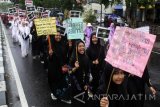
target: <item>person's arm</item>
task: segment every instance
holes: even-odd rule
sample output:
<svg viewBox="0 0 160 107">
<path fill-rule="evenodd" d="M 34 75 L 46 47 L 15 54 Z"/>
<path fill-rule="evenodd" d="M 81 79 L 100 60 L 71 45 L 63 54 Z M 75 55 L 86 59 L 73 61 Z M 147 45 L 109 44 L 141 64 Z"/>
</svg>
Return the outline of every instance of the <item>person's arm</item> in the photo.
<svg viewBox="0 0 160 107">
<path fill-rule="evenodd" d="M 150 81 L 150 77 L 148 72 L 148 68 L 146 67 L 144 71 L 144 73 L 142 77 L 144 81 L 147 85 L 149 87 L 153 86 L 152 85 Z"/>
<path fill-rule="evenodd" d="M 100 101 L 100 107 L 108 107 L 109 105 L 109 101 L 107 97 L 103 97 Z"/>
<path fill-rule="evenodd" d="M 76 61 L 74 57 L 75 57 L 74 53 L 72 53 L 69 63 L 69 64 L 71 68 L 71 72 L 69 73 L 74 73 L 79 67 L 79 63 L 80 62 Z"/>
<path fill-rule="evenodd" d="M 148 69 L 146 66 L 142 79 L 143 78 L 145 83 L 146 83 L 153 95 L 157 94 L 156 93 L 156 90 L 155 89 L 152 85 L 149 74 Z"/>
</svg>

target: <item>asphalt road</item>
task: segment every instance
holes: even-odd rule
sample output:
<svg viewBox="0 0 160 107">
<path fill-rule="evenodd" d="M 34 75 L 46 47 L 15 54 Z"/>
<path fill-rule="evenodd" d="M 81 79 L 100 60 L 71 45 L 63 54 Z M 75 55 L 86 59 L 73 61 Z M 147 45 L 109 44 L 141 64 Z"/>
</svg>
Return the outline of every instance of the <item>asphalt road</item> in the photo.
<svg viewBox="0 0 160 107">
<path fill-rule="evenodd" d="M 18 44 L 13 44 L 11 37 L 11 35 L 9 31 L 7 31 L 7 35 L 9 42 L 10 46 L 13 56 L 20 78 L 24 91 L 27 101 L 29 105 L 29 107 L 63 107 L 70 107 L 70 105 L 67 105 L 61 102 L 55 102 L 51 99 L 50 95 L 50 91 L 47 78 L 47 72 L 44 71 L 43 66 L 40 62 L 40 59 L 33 60 L 32 58 L 31 51 L 27 58 L 22 58 L 21 55 L 20 46 L 19 48 Z"/>
<path fill-rule="evenodd" d="M 40 63 L 40 59 L 33 60 L 32 58 L 31 51 L 27 58 L 22 58 L 21 55 L 20 46 L 19 48 L 18 44 L 13 44 L 11 37 L 11 34 L 9 30 L 7 30 L 7 36 L 12 53 L 20 78 L 24 91 L 29 107 L 67 107 L 71 107 L 71 105 L 68 105 L 58 101 L 56 102 L 53 101 L 50 96 L 50 91 L 47 79 L 47 72 L 43 69 L 43 65 Z M 156 88 L 160 91 L 160 55 L 153 53 L 151 54 L 151 58 L 148 65 L 149 65 L 149 71 L 151 78 L 152 81 Z M 160 92 L 158 92 L 157 99 L 158 100 L 152 101 L 146 101 L 145 103 L 145 107 L 159 107 L 160 105 Z M 12 85 L 14 85 L 13 83 Z"/>
</svg>

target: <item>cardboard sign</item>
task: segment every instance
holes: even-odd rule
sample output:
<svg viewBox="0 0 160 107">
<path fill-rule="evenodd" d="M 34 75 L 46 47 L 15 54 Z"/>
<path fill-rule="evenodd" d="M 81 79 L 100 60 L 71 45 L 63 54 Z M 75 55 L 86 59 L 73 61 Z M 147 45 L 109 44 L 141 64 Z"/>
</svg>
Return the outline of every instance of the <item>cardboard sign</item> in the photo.
<svg viewBox="0 0 160 107">
<path fill-rule="evenodd" d="M 10 14 L 12 14 L 17 13 L 16 8 L 9 8 L 8 10 Z"/>
<path fill-rule="evenodd" d="M 25 5 L 28 6 L 33 6 L 33 1 L 31 0 L 25 0 Z"/>
<path fill-rule="evenodd" d="M 41 12 L 41 16 L 44 18 L 45 18 L 49 17 L 49 13 L 47 12 Z"/>
<path fill-rule="evenodd" d="M 149 26 L 146 26 L 142 27 L 136 28 L 136 30 L 144 32 L 149 33 L 149 28 L 150 30 Z"/>
<path fill-rule="evenodd" d="M 35 14 L 33 12 L 27 15 L 27 16 L 30 21 L 34 19 L 35 18 Z"/>
<path fill-rule="evenodd" d="M 70 39 L 82 39 L 83 40 L 84 39 L 83 26 L 83 22 L 82 18 L 71 18 L 67 20 L 67 38 Z"/>
<path fill-rule="evenodd" d="M 34 19 L 35 25 L 36 25 L 36 29 L 38 36 L 47 35 L 52 35 L 57 33 L 56 24 L 56 18 L 54 17 L 49 17 L 51 18 L 46 18 Z"/>
<path fill-rule="evenodd" d="M 35 6 L 27 6 L 26 8 L 27 12 L 34 12 L 35 10 Z"/>
<path fill-rule="evenodd" d="M 59 31 L 63 37 L 64 35 L 65 37 L 65 30 L 67 29 L 62 26 L 56 25 L 57 31 Z"/>
<path fill-rule="evenodd" d="M 70 14 L 71 19 L 73 17 L 80 18 L 81 11 L 72 10 L 71 9 Z"/>
<path fill-rule="evenodd" d="M 42 7 L 37 7 L 37 11 L 42 12 L 44 11 L 44 8 Z"/>
<path fill-rule="evenodd" d="M 18 15 L 21 16 L 23 15 L 23 17 L 26 13 L 26 11 L 24 10 L 19 9 L 18 11 Z"/>
<path fill-rule="evenodd" d="M 156 38 L 156 36 L 151 34 L 139 31 L 138 31 L 134 29 L 123 27 L 122 28 L 118 27 L 117 27 L 114 34 L 113 39 L 110 46 L 106 57 L 105 60 L 115 67 L 123 70 L 139 77 L 142 77 L 143 73 L 148 61 L 150 55 Z"/>
<path fill-rule="evenodd" d="M 108 38 L 110 30 L 107 28 L 101 27 L 97 27 L 96 37 L 104 39 L 104 38 Z"/>
<path fill-rule="evenodd" d="M 18 8 L 19 8 L 19 4 L 15 4 L 15 7 Z"/>
</svg>

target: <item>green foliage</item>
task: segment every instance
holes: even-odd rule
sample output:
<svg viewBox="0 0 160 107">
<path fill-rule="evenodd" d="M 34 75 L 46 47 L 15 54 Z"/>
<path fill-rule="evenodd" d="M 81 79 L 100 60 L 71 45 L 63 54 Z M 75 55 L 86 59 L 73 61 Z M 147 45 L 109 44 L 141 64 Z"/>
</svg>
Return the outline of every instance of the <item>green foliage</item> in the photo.
<svg viewBox="0 0 160 107">
<path fill-rule="evenodd" d="M 110 4 L 112 2 L 109 2 L 109 0 L 97 0 L 99 3 L 104 5 L 106 9 Z"/>
<path fill-rule="evenodd" d="M 14 7 L 13 6 L 13 4 L 11 3 L 0 3 L 0 12 L 8 12 L 8 8 Z"/>
<path fill-rule="evenodd" d="M 69 18 L 69 10 L 65 9 L 64 12 L 64 20 Z"/>
<path fill-rule="evenodd" d="M 61 4 L 62 10 L 66 10 L 64 9 L 68 10 L 72 10 L 73 2 L 70 0 L 62 0 L 63 3 Z"/>
<path fill-rule="evenodd" d="M 141 4 L 145 4 L 149 1 L 147 0 L 138 0 L 138 3 Z"/>
<path fill-rule="evenodd" d="M 87 11 L 84 15 L 85 17 L 84 18 L 84 22 L 89 23 L 94 23 L 96 21 L 96 17 L 93 13 L 92 15 L 92 10 Z"/>
<path fill-rule="evenodd" d="M 83 10 L 82 4 L 81 3 L 79 4 L 75 1 L 77 0 L 33 0 L 34 5 L 37 6 L 48 8 L 58 8 L 64 10 L 62 11 L 66 10 L 70 10 L 74 9 L 78 10 Z M 20 4 L 22 8 L 25 8 L 25 0 L 19 0 L 19 4 Z M 74 5 L 74 8 L 73 7 Z"/>
<path fill-rule="evenodd" d="M 109 0 L 101 0 L 101 3 L 104 4 L 105 7 L 108 7 L 110 4 Z"/>
<path fill-rule="evenodd" d="M 19 4 L 20 8 L 25 9 L 25 0 L 19 0 Z"/>
</svg>

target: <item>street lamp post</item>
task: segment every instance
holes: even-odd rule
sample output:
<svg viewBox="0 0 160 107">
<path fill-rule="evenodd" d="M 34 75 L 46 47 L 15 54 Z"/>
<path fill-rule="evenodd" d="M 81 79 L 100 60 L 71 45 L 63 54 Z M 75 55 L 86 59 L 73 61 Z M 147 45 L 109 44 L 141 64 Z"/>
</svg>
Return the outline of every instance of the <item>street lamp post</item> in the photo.
<svg viewBox="0 0 160 107">
<path fill-rule="evenodd" d="M 101 1 L 101 5 L 100 3 L 101 7 L 101 11 L 100 20 L 100 27 L 102 24 L 102 0 Z"/>
</svg>

